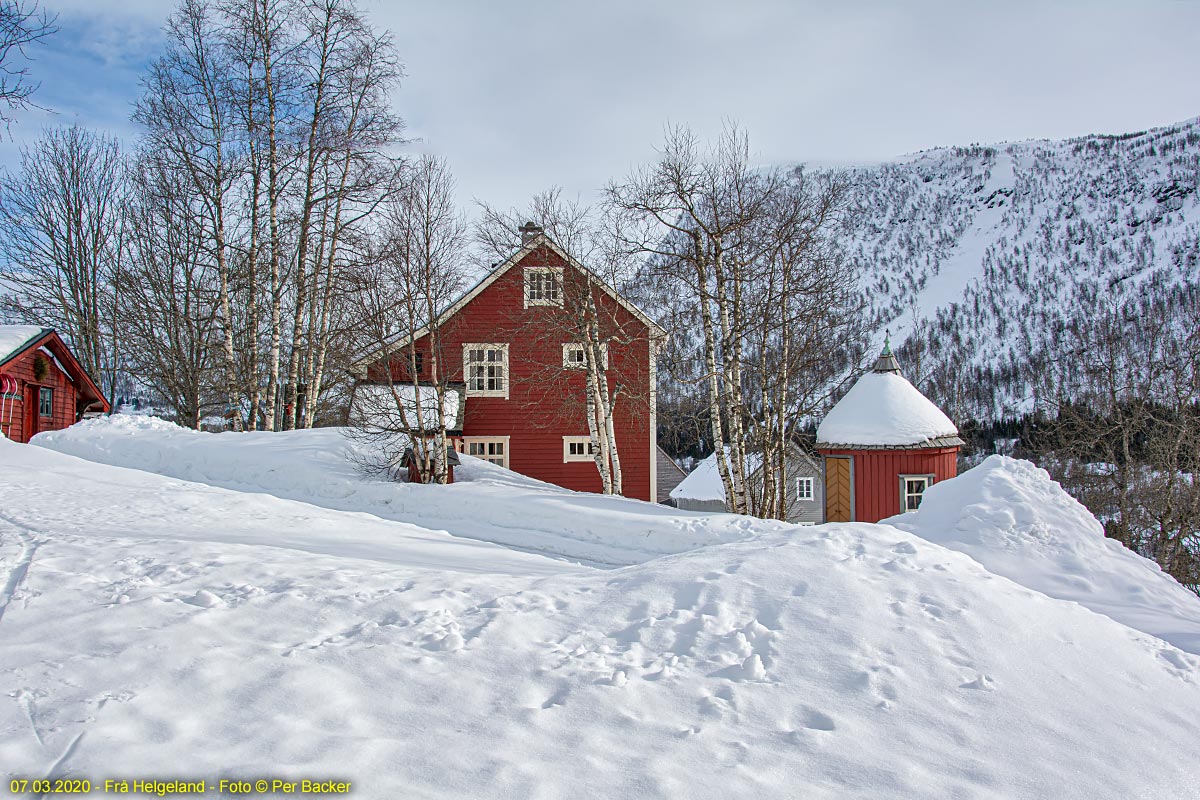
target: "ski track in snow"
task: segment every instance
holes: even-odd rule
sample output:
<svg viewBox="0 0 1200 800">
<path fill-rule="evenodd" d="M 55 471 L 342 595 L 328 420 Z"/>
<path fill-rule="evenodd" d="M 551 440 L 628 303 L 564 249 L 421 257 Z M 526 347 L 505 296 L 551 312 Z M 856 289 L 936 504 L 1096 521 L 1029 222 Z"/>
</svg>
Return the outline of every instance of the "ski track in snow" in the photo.
<svg viewBox="0 0 1200 800">
<path fill-rule="evenodd" d="M 40 542 L 34 539 L 26 532 L 22 532 L 23 527 L 0 512 L 0 523 L 5 523 L 0 529 L 11 526 L 11 532 L 19 546 L 20 550 L 13 567 L 9 568 L 9 573 L 4 585 L 0 590 L 0 623 L 3 623 L 4 616 L 9 606 L 27 575 L 31 567 Z"/>
</svg>

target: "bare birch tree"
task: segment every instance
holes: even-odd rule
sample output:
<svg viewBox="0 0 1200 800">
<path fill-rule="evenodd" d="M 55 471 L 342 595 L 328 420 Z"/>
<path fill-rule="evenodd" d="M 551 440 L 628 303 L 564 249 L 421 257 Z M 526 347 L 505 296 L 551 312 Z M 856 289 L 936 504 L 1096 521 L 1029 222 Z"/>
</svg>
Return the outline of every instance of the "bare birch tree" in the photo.
<svg viewBox="0 0 1200 800">
<path fill-rule="evenodd" d="M 608 187 L 607 202 L 616 240 L 647 262 L 639 274 L 640 291 L 673 311 L 672 346 L 677 378 L 693 380 L 703 387 L 705 420 L 730 511 L 780 517 L 786 515 L 786 453 L 802 420 L 829 387 L 828 369 L 814 369 L 823 351 L 832 362 L 854 323 L 853 277 L 839 256 L 833 233 L 846 195 L 840 180 L 808 181 L 803 172 L 751 166 L 748 137 L 731 124 L 711 147 L 705 149 L 687 128 L 669 128 L 657 162 Z M 752 487 L 748 474 L 759 469 L 761 478 Z"/>
<path fill-rule="evenodd" d="M 181 424 L 198 429 L 204 416 L 223 406 L 214 373 L 219 358 L 221 333 L 218 280 L 211 263 L 206 233 L 195 224 L 205 205 L 180 165 L 148 156 L 139 160 L 134 172 L 130 211 L 131 245 L 127 264 L 118 275 L 117 286 L 121 298 L 114 323 L 126 332 L 130 370 L 164 396 Z"/>
<path fill-rule="evenodd" d="M 214 32 L 213 7 L 202 0 L 184 0 L 179 10 L 167 21 L 166 30 L 168 41 L 167 52 L 152 64 L 144 83 L 145 89 L 133 117 L 147 129 L 147 157 L 174 160 L 180 174 L 188 178 L 203 215 L 197 226 L 203 233 L 204 251 L 215 267 L 218 291 L 217 306 L 220 331 L 220 359 L 226 416 L 235 430 L 243 429 L 242 388 L 237 369 L 231 275 L 232 194 L 242 170 L 234 127 L 237 116 L 231 103 L 230 76 L 233 67 L 221 40 Z"/>
<path fill-rule="evenodd" d="M 383 360 L 363 372 L 373 383 L 358 387 L 351 422 L 354 437 L 369 444 L 379 460 L 370 466 L 395 466 L 406 448 L 417 459 L 423 480 L 435 483 L 446 482 L 447 412 L 465 401 L 461 387 L 453 391 L 443 352 L 444 321 L 442 314 L 462 290 L 466 281 L 467 226 L 460 211 L 454 207 L 454 180 L 443 160 L 425 155 L 405 171 L 403 189 L 395 193 L 381 209 L 384 219 L 378 258 L 352 272 L 355 302 L 366 312 L 358 343 L 361 352 L 384 353 Z"/>
<path fill-rule="evenodd" d="M 608 289 L 620 282 L 630 269 L 621 250 L 615 248 L 598 210 L 565 199 L 557 188 L 535 195 L 527 210 L 503 212 L 481 203 L 482 213 L 475 236 L 487 258 L 506 258 L 522 246 L 526 238 L 542 231 L 584 269 L 567 268 L 549 278 L 556 284 L 545 289 L 556 293 L 563 312 L 539 315 L 535 324 L 518 312 L 511 323 L 527 335 L 548 336 L 567 345 L 562 360 L 537 365 L 533 381 L 562 397 L 558 418 L 576 419 L 582 410 L 587 426 L 591 453 L 605 494 L 622 494 L 623 476 L 616 424 L 616 409 L 621 402 L 632 415 L 649 416 L 650 398 L 637 395 L 627 388 L 638 385 L 637 378 L 609 360 L 609 346 L 627 348 L 639 341 L 654 349 L 660 342 L 638 322 L 615 314 L 608 301 Z M 633 367 L 633 371 L 650 369 L 644 362 Z"/>
<path fill-rule="evenodd" d="M 40 141 L 21 150 L 20 169 L 0 176 L 0 247 L 5 257 L 0 277 L 17 289 L 12 313 L 29 321 L 54 326 L 70 341 L 84 368 L 111 394 L 117 379 L 119 352 L 118 332 L 112 325 L 115 304 L 114 283 L 120 265 L 125 236 L 126 166 L 116 140 L 76 126 L 49 130 Z"/>
<path fill-rule="evenodd" d="M 0 120 L 7 124 L 11 121 L 11 112 L 27 108 L 33 105 L 31 98 L 39 85 L 29 79 L 26 48 L 30 45 L 37 43 L 56 32 L 55 17 L 38 7 L 38 3 L 24 0 L 0 0 L 0 104 L 7 110 L 0 110 Z"/>
</svg>

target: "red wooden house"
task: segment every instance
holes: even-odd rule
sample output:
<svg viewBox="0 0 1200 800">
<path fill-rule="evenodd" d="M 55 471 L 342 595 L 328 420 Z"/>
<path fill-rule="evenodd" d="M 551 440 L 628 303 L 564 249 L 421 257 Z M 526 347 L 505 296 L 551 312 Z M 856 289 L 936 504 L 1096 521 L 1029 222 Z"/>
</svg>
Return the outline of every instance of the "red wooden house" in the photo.
<svg viewBox="0 0 1200 800">
<path fill-rule="evenodd" d="M 817 451 L 825 458 L 825 522 L 859 521 L 874 522 L 918 507 L 927 486 L 956 476 L 958 449 L 963 443 L 953 422 L 905 378 L 887 344 L 870 372 L 863 375 L 823 420 L 817 431 Z"/>
<path fill-rule="evenodd" d="M 53 329 L 24 325 L 0 325 L 0 431 L 12 441 L 27 442 L 38 432 L 65 428 L 77 421 L 88 411 L 106 412 L 111 406 L 59 336 Z"/>
<path fill-rule="evenodd" d="M 602 484 L 590 447 L 581 346 L 571 337 L 572 322 L 580 312 L 572 288 L 588 284 L 606 328 L 606 377 L 613 400 L 613 419 L 622 472 L 623 495 L 656 501 L 657 444 L 654 394 L 656 350 L 666 333 L 647 316 L 564 251 L 538 227 L 522 226 L 522 246 L 435 320 L 436 337 L 426 328 L 390 343 L 385 353 L 371 353 L 355 366 L 363 383 L 429 381 L 436 365 L 439 380 L 464 385 L 461 438 L 456 440 L 463 451 L 529 476 L 578 491 L 601 492 Z M 418 373 L 408 374 L 413 363 Z"/>
</svg>

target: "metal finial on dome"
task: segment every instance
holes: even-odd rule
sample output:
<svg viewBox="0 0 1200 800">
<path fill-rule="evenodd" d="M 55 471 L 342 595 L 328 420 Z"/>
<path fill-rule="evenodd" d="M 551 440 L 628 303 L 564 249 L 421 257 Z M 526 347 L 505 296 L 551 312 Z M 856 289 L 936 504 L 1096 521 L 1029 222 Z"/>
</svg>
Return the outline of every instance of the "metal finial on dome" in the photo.
<svg viewBox="0 0 1200 800">
<path fill-rule="evenodd" d="M 876 373 L 890 373 L 901 374 L 900 366 L 890 347 L 890 331 L 885 333 L 885 344 L 873 367 L 872 371 Z"/>
</svg>

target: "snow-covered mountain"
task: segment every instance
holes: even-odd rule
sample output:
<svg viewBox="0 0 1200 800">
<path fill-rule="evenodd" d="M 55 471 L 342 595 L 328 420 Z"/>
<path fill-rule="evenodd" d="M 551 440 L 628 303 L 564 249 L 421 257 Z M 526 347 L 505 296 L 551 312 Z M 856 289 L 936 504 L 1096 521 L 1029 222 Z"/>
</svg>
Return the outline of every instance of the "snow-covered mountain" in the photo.
<svg viewBox="0 0 1200 800">
<path fill-rule="evenodd" d="M 848 253 L 859 269 L 880 333 L 885 329 L 905 345 L 900 354 L 909 370 L 927 374 L 933 367 L 955 362 L 971 370 L 976 396 L 968 413 L 996 415 L 1023 407 L 1028 396 L 1022 378 L 1030 353 L 1037 353 L 1063 321 L 1086 312 L 1102 298 L 1133 296 L 1161 301 L 1170 309 L 1182 288 L 1196 289 L 1200 254 L 1200 122 L 1200 117 L 1177 125 L 1117 136 L 1097 135 L 1058 141 L 1037 140 L 1007 144 L 933 149 L 880 165 L 851 169 L 856 201 L 846 234 Z"/>
</svg>

